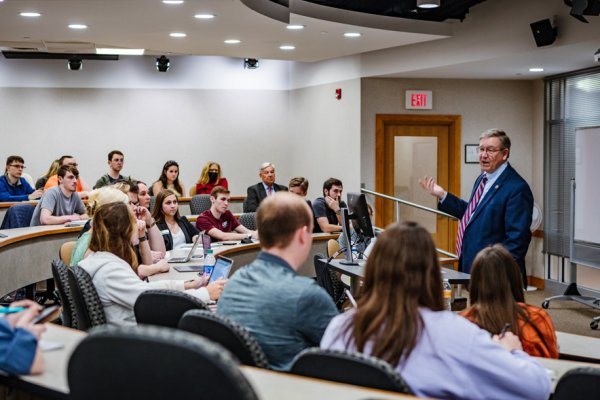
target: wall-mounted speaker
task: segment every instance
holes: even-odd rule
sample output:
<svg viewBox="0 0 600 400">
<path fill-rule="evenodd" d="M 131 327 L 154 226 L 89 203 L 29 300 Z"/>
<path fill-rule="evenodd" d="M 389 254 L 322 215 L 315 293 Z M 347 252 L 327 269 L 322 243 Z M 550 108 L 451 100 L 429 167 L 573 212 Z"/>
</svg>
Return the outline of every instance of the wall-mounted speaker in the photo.
<svg viewBox="0 0 600 400">
<path fill-rule="evenodd" d="M 530 24 L 531 29 L 537 46 L 541 47 L 553 44 L 556 39 L 557 35 L 557 28 L 552 26 L 550 19 L 545 19 Z"/>
</svg>

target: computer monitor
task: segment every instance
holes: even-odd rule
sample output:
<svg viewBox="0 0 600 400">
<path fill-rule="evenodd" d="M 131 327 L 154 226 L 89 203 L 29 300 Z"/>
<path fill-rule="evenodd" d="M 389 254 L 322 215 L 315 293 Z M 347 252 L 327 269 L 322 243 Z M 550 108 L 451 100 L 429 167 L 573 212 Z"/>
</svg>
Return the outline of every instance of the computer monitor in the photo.
<svg viewBox="0 0 600 400">
<path fill-rule="evenodd" d="M 350 221 L 352 221 L 353 228 L 358 235 L 360 240 L 364 241 L 366 237 L 373 238 L 375 236 L 365 195 L 357 193 L 348 193 L 347 197 L 348 203 L 348 208 L 341 208 L 342 228 L 345 238 L 345 242 L 344 244 L 346 248 L 345 255 L 346 253 L 345 259 L 340 263 L 347 265 L 358 265 L 358 263 L 353 259 L 351 238 Z"/>
<path fill-rule="evenodd" d="M 365 194 L 353 193 L 348 193 L 347 198 L 347 202 L 354 230 L 361 236 L 371 238 L 375 237 L 368 206 Z"/>
</svg>

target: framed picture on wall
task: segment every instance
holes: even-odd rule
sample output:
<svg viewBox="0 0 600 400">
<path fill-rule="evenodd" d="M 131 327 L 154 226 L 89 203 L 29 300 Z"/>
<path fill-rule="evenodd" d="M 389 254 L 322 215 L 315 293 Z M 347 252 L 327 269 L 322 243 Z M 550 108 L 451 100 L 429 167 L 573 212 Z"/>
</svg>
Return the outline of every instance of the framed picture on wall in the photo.
<svg viewBox="0 0 600 400">
<path fill-rule="evenodd" d="M 465 145 L 465 163 L 468 164 L 478 164 L 479 162 L 479 145 L 477 144 L 469 144 Z"/>
</svg>

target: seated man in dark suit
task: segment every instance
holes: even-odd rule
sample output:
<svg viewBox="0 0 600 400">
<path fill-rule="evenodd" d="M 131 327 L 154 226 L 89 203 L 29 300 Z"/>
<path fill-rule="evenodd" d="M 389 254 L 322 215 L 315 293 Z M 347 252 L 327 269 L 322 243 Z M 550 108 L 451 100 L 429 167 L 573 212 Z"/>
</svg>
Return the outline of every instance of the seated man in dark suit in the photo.
<svg viewBox="0 0 600 400">
<path fill-rule="evenodd" d="M 269 162 L 265 162 L 261 166 L 259 173 L 262 182 L 260 182 L 247 188 L 247 196 L 243 206 L 243 212 L 256 212 L 259 204 L 262 200 L 278 191 L 287 191 L 288 189 L 286 186 L 275 184 L 275 168 L 273 164 Z"/>
</svg>

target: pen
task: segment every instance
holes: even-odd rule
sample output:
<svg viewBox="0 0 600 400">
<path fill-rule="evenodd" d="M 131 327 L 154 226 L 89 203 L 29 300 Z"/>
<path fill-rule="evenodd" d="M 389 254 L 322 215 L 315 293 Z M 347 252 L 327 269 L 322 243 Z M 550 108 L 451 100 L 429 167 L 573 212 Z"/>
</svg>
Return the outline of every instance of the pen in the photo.
<svg viewBox="0 0 600 400">
<path fill-rule="evenodd" d="M 510 329 L 511 325 L 510 323 L 505 323 L 499 335 L 500 340 L 501 339 L 505 336 L 506 332 Z"/>
<path fill-rule="evenodd" d="M 3 307 L 5 308 L 0 308 L 0 314 L 10 314 L 20 312 L 28 309 L 25 307 Z"/>
</svg>

